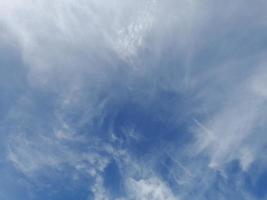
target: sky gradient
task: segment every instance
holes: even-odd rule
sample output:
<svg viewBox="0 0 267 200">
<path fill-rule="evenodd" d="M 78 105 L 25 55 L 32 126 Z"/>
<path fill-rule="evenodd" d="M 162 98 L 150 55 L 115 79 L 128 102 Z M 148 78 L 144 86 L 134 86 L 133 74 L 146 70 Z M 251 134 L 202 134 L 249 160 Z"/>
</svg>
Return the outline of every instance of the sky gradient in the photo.
<svg viewBox="0 0 267 200">
<path fill-rule="evenodd" d="M 267 200 L 267 11 L 267 0 L 246 1 L 234 0 L 94 0 L 0 0 L 0 200 L 216 200 Z"/>
</svg>

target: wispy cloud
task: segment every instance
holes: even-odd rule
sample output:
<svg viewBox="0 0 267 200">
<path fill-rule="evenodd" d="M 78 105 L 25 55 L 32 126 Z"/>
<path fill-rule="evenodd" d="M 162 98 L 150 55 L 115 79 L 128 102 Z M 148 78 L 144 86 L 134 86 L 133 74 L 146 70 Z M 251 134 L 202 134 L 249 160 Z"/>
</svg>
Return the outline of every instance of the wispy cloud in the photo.
<svg viewBox="0 0 267 200">
<path fill-rule="evenodd" d="M 12 165 L 17 172 L 22 172 L 23 179 L 40 181 L 38 177 L 46 177 L 52 179 L 54 174 L 70 174 L 74 181 L 86 177 L 89 198 L 101 200 L 108 199 L 199 199 L 256 199 L 258 194 L 253 190 L 266 170 L 265 157 L 267 139 L 265 135 L 267 90 L 266 63 L 266 2 L 259 0 L 254 2 L 232 1 L 219 1 L 171 0 L 163 1 L 153 0 L 133 1 L 83 0 L 75 1 L 45 0 L 0 1 L 0 50 L 6 58 L 0 57 L 0 90 L 4 100 L 0 100 L 0 124 L 3 167 Z M 118 184 L 120 189 L 113 194 L 105 177 L 112 162 L 121 177 Z M 255 164 L 259 169 L 259 173 L 255 174 Z"/>
</svg>

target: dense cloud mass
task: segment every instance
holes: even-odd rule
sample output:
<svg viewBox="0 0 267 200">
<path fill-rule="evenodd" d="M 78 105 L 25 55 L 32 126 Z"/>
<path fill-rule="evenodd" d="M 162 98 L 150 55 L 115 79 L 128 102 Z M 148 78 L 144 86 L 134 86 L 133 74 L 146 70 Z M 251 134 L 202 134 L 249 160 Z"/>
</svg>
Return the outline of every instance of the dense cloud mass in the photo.
<svg viewBox="0 0 267 200">
<path fill-rule="evenodd" d="M 265 132 L 267 127 L 267 22 L 267 1 L 193 0 L 111 0 L 0 0 L 0 168 L 0 200 L 7 200 L 92 200 L 206 200 L 210 199 L 227 200 L 259 200 L 267 198 L 267 137 Z"/>
</svg>

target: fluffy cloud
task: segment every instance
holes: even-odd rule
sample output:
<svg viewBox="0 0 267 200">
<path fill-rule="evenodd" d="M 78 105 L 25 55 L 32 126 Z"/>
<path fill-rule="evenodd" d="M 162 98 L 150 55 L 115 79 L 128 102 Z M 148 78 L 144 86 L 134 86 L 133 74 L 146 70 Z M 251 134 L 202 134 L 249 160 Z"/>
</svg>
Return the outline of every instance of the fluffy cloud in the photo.
<svg viewBox="0 0 267 200">
<path fill-rule="evenodd" d="M 175 197 L 169 188 L 162 182 L 156 178 L 154 177 L 149 177 L 151 178 L 138 180 L 130 179 L 129 178 L 128 183 L 131 196 L 130 199 L 135 199 L 146 200 L 150 199 L 157 200 L 164 200 L 162 199 L 170 200 L 178 199 Z"/>
</svg>

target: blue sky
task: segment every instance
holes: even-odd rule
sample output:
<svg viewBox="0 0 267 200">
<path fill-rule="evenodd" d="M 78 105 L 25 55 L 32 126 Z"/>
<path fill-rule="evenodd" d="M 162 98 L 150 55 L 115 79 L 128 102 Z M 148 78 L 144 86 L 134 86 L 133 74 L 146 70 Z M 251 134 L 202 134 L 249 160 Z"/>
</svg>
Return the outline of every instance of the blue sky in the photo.
<svg viewBox="0 0 267 200">
<path fill-rule="evenodd" d="M 0 200 L 209 200 L 263 200 L 267 199 L 267 71 L 267 26 L 266 1 L 194 0 L 112 0 L 12 0 L 0 2 Z"/>
</svg>

